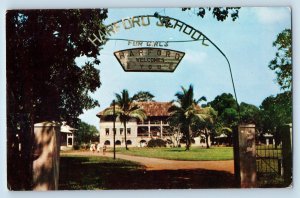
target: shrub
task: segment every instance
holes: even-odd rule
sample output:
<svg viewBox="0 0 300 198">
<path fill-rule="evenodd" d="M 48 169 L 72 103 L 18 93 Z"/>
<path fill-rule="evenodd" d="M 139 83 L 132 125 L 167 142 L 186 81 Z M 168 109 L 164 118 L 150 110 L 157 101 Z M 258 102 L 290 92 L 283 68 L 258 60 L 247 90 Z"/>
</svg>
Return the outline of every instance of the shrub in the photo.
<svg viewBox="0 0 300 198">
<path fill-rule="evenodd" d="M 81 147 L 77 144 L 74 144 L 73 147 L 74 150 L 79 150 L 80 148 Z"/>
<path fill-rule="evenodd" d="M 166 147 L 166 142 L 164 140 L 160 139 L 152 139 L 148 142 L 147 147 Z"/>
</svg>

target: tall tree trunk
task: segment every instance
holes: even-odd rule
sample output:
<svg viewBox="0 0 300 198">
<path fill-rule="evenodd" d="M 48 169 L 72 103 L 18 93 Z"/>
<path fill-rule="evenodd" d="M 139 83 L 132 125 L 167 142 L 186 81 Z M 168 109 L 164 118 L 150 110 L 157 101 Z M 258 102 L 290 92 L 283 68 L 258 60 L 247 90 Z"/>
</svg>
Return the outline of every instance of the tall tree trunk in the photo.
<svg viewBox="0 0 300 198">
<path fill-rule="evenodd" d="M 188 129 L 186 143 L 186 150 L 190 150 L 191 142 L 191 129 L 189 125 Z"/>
<path fill-rule="evenodd" d="M 126 150 L 128 150 L 127 143 L 127 134 L 126 121 L 124 121 L 124 131 L 125 135 L 124 133 L 125 137 L 125 146 Z"/>
<path fill-rule="evenodd" d="M 209 133 L 208 135 L 208 131 L 209 130 L 205 129 L 205 133 L 206 143 L 206 148 L 210 148 L 208 141 Z"/>
</svg>

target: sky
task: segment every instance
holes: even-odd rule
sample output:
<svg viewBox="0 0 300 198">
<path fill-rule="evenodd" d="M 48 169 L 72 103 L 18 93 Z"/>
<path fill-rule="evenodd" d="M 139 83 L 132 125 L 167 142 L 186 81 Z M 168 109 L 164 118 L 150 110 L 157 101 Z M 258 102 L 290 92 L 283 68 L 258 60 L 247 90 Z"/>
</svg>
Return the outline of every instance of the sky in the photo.
<svg viewBox="0 0 300 198">
<path fill-rule="evenodd" d="M 231 65 L 238 101 L 252 104 L 259 106 L 264 99 L 271 95 L 275 95 L 281 91 L 276 82 L 276 73 L 268 68 L 269 62 L 274 58 L 276 50 L 272 45 L 279 33 L 286 28 L 291 28 L 291 10 L 287 7 L 242 7 L 239 13 L 239 18 L 235 21 L 228 19 L 223 22 L 218 21 L 208 12 L 204 18 L 197 17 L 194 10 L 183 12 L 179 8 L 163 9 L 109 9 L 108 16 L 104 23 L 108 25 L 121 19 L 139 15 L 153 15 L 156 11 L 161 15 L 173 17 L 182 21 L 200 31 L 220 48 L 228 58 Z M 206 97 L 209 102 L 222 93 L 229 93 L 233 94 L 233 90 L 227 61 L 213 45 L 203 46 L 200 42 L 170 43 L 166 48 L 186 52 L 184 57 L 173 73 L 133 72 L 125 72 L 113 54 L 113 52 L 134 47 L 123 41 L 109 40 L 100 52 L 101 63 L 97 67 L 100 71 L 101 87 L 90 96 L 99 101 L 100 106 L 84 112 L 80 117 L 80 119 L 99 128 L 99 120 L 95 115 L 109 106 L 115 97 L 115 93 L 119 93 L 126 88 L 131 96 L 140 91 L 148 91 L 154 95 L 156 101 L 170 101 L 175 98 L 174 94 L 181 90 L 181 86 L 188 87 L 191 83 L 194 87 L 195 98 Z M 121 28 L 118 32 L 110 36 L 111 39 L 116 38 L 137 40 L 166 41 L 191 40 L 189 36 L 178 30 L 169 28 L 157 27 L 152 17 L 149 26 L 132 28 L 126 30 Z M 76 59 L 77 65 L 83 65 L 87 61 L 86 57 L 80 57 Z"/>
</svg>

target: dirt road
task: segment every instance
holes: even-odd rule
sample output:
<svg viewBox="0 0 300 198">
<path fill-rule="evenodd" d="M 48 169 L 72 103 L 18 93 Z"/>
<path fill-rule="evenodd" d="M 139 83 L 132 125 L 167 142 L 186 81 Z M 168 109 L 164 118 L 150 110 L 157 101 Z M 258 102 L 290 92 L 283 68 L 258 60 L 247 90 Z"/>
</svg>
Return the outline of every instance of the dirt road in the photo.
<svg viewBox="0 0 300 198">
<path fill-rule="evenodd" d="M 122 159 L 137 162 L 141 164 L 142 165 L 144 165 L 146 170 L 185 170 L 202 169 L 206 170 L 223 171 L 233 174 L 234 172 L 234 161 L 232 160 L 218 161 L 185 161 L 169 160 L 154 158 L 127 155 L 119 154 L 117 152 L 116 157 Z M 95 153 L 87 151 L 85 152 L 78 152 L 74 151 L 72 152 L 64 153 L 64 155 L 70 155 L 93 156 L 100 156 L 113 157 L 113 153 L 107 153 L 104 155 L 100 153 L 95 152 Z"/>
</svg>

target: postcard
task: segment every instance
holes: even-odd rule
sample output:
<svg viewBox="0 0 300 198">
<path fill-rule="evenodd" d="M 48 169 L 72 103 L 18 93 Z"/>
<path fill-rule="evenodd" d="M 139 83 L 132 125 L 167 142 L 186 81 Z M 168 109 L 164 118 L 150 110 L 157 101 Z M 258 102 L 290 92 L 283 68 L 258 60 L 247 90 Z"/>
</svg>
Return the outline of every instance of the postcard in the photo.
<svg viewBox="0 0 300 198">
<path fill-rule="evenodd" d="M 7 142 L 7 188 L 14 191 L 27 190 L 39 191 L 56 190 L 182 189 L 267 188 L 281 188 L 292 187 L 292 48 L 291 8 L 287 7 L 202 7 L 196 8 L 128 8 L 6 10 Z"/>
</svg>

